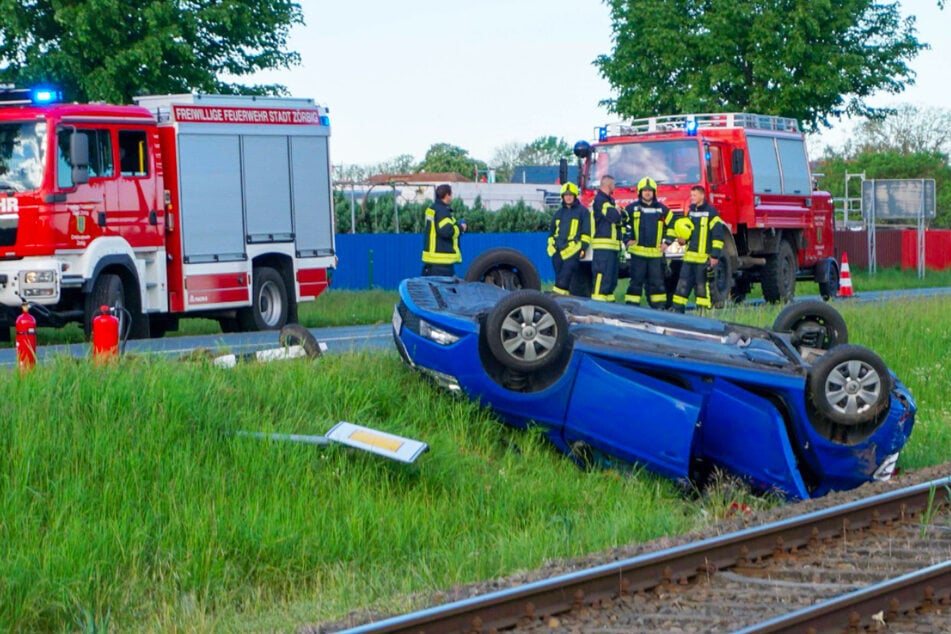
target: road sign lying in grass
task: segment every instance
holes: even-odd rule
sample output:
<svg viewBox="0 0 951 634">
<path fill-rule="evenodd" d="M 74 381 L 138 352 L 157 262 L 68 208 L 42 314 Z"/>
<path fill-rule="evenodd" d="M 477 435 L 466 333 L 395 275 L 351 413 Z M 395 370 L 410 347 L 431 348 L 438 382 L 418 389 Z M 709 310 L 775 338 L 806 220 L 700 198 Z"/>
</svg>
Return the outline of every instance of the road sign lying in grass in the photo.
<svg viewBox="0 0 951 634">
<path fill-rule="evenodd" d="M 234 435 L 266 439 L 284 442 L 293 442 L 326 446 L 332 442 L 341 444 L 405 463 L 413 463 L 420 455 L 429 450 L 426 443 L 343 421 L 330 429 L 325 436 L 238 431 Z"/>
</svg>

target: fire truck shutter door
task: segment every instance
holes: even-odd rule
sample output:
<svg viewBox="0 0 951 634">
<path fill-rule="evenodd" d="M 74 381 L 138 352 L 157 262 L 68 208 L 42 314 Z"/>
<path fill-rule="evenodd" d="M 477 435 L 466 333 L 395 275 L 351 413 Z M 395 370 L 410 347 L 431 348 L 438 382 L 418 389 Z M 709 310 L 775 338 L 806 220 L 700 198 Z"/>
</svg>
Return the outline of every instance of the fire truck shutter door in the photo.
<svg viewBox="0 0 951 634">
<path fill-rule="evenodd" d="M 292 168 L 293 200 L 296 246 L 297 253 L 302 257 L 333 254 L 332 215 L 332 205 L 327 137 L 294 137 L 292 141 Z"/>
<path fill-rule="evenodd" d="M 242 148 L 244 172 L 245 204 L 248 239 L 250 243 L 271 242 L 288 242 L 293 240 L 291 213 L 290 173 L 287 136 L 249 136 L 242 137 Z"/>
<path fill-rule="evenodd" d="M 181 222 L 184 239 L 184 259 L 188 263 L 240 260 L 245 259 L 242 205 L 241 171 L 238 135 L 181 134 L 179 138 L 180 155 L 179 162 L 181 193 Z"/>
</svg>

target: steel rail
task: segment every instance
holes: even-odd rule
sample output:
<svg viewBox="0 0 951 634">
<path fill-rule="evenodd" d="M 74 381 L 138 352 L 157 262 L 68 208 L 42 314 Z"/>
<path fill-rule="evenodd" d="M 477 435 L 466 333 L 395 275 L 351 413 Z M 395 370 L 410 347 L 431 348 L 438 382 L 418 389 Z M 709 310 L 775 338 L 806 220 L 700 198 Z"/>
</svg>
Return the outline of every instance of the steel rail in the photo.
<svg viewBox="0 0 951 634">
<path fill-rule="evenodd" d="M 534 620 L 590 605 L 602 600 L 649 589 L 667 583 L 680 583 L 694 577 L 784 552 L 847 533 L 912 517 L 920 512 L 946 500 L 951 489 L 951 476 L 765 525 L 551 578 L 504 590 L 462 600 L 346 630 L 348 634 L 416 633 L 485 632 L 515 626 L 524 620 Z"/>
<path fill-rule="evenodd" d="M 879 612 L 886 623 L 899 615 L 941 602 L 947 602 L 951 596 L 951 560 L 892 579 L 888 580 L 824 602 L 736 631 L 734 634 L 765 634 L 844 631 L 851 631 L 861 627 L 873 625 L 873 619 Z"/>
</svg>

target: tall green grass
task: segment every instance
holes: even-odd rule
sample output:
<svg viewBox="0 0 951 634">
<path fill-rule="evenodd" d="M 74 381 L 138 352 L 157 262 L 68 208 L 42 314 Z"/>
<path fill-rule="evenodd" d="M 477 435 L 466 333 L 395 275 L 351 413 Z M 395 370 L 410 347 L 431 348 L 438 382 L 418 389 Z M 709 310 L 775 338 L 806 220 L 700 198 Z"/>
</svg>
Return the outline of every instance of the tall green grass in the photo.
<svg viewBox="0 0 951 634">
<path fill-rule="evenodd" d="M 776 503 L 727 484 L 700 497 L 686 496 L 676 484 L 639 470 L 582 472 L 548 446 L 537 433 L 509 430 L 476 405 L 438 390 L 401 364 L 394 353 L 378 352 L 221 370 L 206 364 L 131 357 L 104 368 L 68 358 L 40 367 L 24 377 L 10 371 L 0 385 L 6 415 L 0 427 L 0 631 L 109 631 L 134 632 L 293 631 L 300 623 L 333 620 L 353 609 L 408 610 L 422 593 L 538 566 L 545 562 L 693 529 L 723 518 L 733 500 L 761 509 Z M 944 462 L 951 453 L 951 412 L 946 402 L 951 368 L 944 357 L 951 346 L 951 298 L 937 298 L 878 304 L 836 303 L 849 324 L 853 342 L 873 347 L 911 389 L 920 407 L 917 427 L 900 463 L 906 469 Z M 341 419 L 424 440 L 432 450 L 410 466 L 338 446 L 322 448 L 279 443 L 229 435 L 234 429 L 321 434 Z M 737 307 L 717 316 L 759 325 L 770 324 L 779 307 Z"/>
</svg>

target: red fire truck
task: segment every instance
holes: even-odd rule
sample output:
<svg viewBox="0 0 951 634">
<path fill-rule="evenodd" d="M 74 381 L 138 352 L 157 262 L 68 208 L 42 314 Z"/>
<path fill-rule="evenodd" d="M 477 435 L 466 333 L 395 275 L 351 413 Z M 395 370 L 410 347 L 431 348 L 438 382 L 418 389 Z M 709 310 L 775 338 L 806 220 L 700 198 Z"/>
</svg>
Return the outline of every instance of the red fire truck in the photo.
<svg viewBox="0 0 951 634">
<path fill-rule="evenodd" d="M 701 114 L 645 118 L 599 128 L 597 143 L 578 142 L 574 153 L 585 162 L 582 177 L 582 201 L 589 205 L 602 175 L 611 174 L 616 180 L 615 197 L 620 208 L 637 199 L 636 183 L 647 175 L 658 183 L 657 199 L 680 213 L 689 206 L 689 189 L 695 185 L 705 186 L 710 200 L 733 233 L 725 242 L 711 293 L 718 304 L 731 296 L 740 301 L 758 281 L 767 302 L 788 301 L 794 296 L 796 279 L 815 279 L 824 298 L 835 294 L 838 287 L 838 266 L 835 260 L 833 210 L 830 193 L 815 190 L 807 156 L 804 138 L 795 119 L 751 114 Z"/>
<path fill-rule="evenodd" d="M 204 316 L 219 320 L 224 331 L 276 329 L 296 319 L 297 302 L 314 300 L 328 285 L 328 271 L 336 265 L 328 141 L 330 132 L 327 110 L 308 99 L 232 96 L 180 95 L 140 97 L 135 105 L 75 104 L 54 103 L 54 92 L 13 90 L 0 88 L 0 320 L 11 326 L 24 300 L 32 303 L 40 324 L 61 325 L 74 320 L 88 326 L 101 305 L 122 306 L 131 316 L 131 337 L 158 336 L 177 327 L 180 316 Z"/>
</svg>

